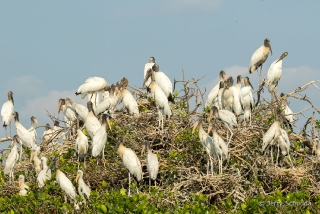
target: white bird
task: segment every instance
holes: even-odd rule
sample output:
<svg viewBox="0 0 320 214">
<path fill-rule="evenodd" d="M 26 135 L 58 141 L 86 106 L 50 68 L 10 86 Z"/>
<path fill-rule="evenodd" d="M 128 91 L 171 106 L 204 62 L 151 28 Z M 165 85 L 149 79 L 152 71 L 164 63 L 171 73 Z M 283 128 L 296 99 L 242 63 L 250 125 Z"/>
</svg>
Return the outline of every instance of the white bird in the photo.
<svg viewBox="0 0 320 214">
<path fill-rule="evenodd" d="M 226 75 L 225 71 L 221 70 L 223 71 L 220 71 L 219 76 L 219 81 L 215 87 L 211 90 L 206 101 L 205 107 L 212 107 L 210 106 L 214 103 L 216 103 L 218 97 L 218 93 L 220 88 L 220 82 L 226 81 Z"/>
<path fill-rule="evenodd" d="M 62 109 L 64 116 L 64 122 L 66 127 L 70 128 L 72 126 L 72 122 L 75 122 L 77 119 L 77 115 L 75 109 L 71 108 L 73 107 L 67 104 L 69 103 L 66 103 L 66 100 L 61 98 L 58 103 L 58 115 Z M 72 128 L 72 133 L 75 133 L 76 131 L 76 129 L 74 128 Z M 68 134 L 66 138 L 69 139 L 71 138 L 71 135 Z"/>
<path fill-rule="evenodd" d="M 77 203 L 76 196 L 76 190 L 72 183 L 63 172 L 59 169 L 57 169 L 56 172 L 56 180 L 60 188 L 64 191 L 65 201 L 66 203 L 67 199 L 67 195 L 68 196 L 74 201 L 74 205 L 77 210 L 79 208 Z"/>
<path fill-rule="evenodd" d="M 12 140 L 13 146 L 6 160 L 4 170 L 4 175 L 10 174 L 9 175 L 9 181 L 10 179 L 11 183 L 14 178 L 14 169 L 15 165 L 19 158 L 18 149 L 17 147 L 18 137 L 19 136 L 15 135 Z"/>
<path fill-rule="evenodd" d="M 194 133 L 195 129 L 198 129 L 199 133 L 199 137 L 200 141 L 205 149 L 206 152 L 208 156 L 207 169 L 207 177 L 209 174 L 209 163 L 210 161 L 211 168 L 211 172 L 213 177 L 213 162 L 212 160 L 215 155 L 214 145 L 213 144 L 213 140 L 204 130 L 202 124 L 202 120 L 200 119 L 193 124 L 193 128 L 192 133 Z"/>
<path fill-rule="evenodd" d="M 37 178 L 38 187 L 41 188 L 45 186 L 45 184 L 46 180 L 50 180 L 51 178 L 51 169 L 48 167 L 47 162 L 47 158 L 45 157 L 41 157 L 41 163 L 42 169 L 38 175 Z"/>
<path fill-rule="evenodd" d="M 102 157 L 105 161 L 104 155 L 105 143 L 106 145 L 107 139 L 106 124 L 108 121 L 108 125 L 111 131 L 111 127 L 109 123 L 109 120 L 106 114 L 103 114 L 102 117 L 102 123 L 100 127 L 96 132 L 92 140 L 92 156 L 96 158 L 98 156 L 102 153 Z M 98 162 L 97 163 L 98 165 Z"/>
<path fill-rule="evenodd" d="M 315 154 L 317 157 L 319 163 L 320 161 L 320 142 L 319 138 L 315 138 L 314 141 L 314 146 Z"/>
<path fill-rule="evenodd" d="M 24 182 L 25 177 L 23 175 L 19 175 L 19 190 L 20 188 L 19 195 L 22 196 L 26 196 L 27 194 L 27 189 L 30 189 L 29 186 L 27 186 Z"/>
<path fill-rule="evenodd" d="M 272 51 L 270 43 L 270 41 L 267 37 L 264 41 L 264 45 L 263 45 L 254 52 L 251 58 L 251 60 L 249 66 L 249 72 L 250 74 L 254 73 L 260 66 L 260 71 L 259 75 L 261 75 L 263 63 L 267 60 L 269 51 L 271 52 L 271 56 L 272 55 Z"/>
<path fill-rule="evenodd" d="M 65 101 L 67 106 L 69 102 L 71 106 L 80 117 L 81 118 L 84 120 L 87 118 L 88 113 L 88 109 L 84 106 L 81 104 L 74 103 L 71 99 L 72 98 L 66 98 Z"/>
<path fill-rule="evenodd" d="M 85 160 L 88 150 L 89 146 L 88 143 L 88 139 L 86 135 L 79 129 L 77 129 L 77 136 L 75 144 L 75 149 L 78 161 L 78 162 L 82 160 L 84 161 L 84 167 L 85 165 Z"/>
<path fill-rule="evenodd" d="M 263 143 L 261 151 L 263 153 L 265 152 L 266 148 L 270 146 L 271 148 L 271 158 L 273 163 L 273 158 L 272 147 L 274 146 L 278 139 L 281 134 L 280 128 L 280 124 L 279 121 L 276 120 L 270 127 L 268 131 L 267 131 L 263 137 Z"/>
<path fill-rule="evenodd" d="M 89 136 L 90 136 L 92 140 L 94 136 L 97 131 L 101 126 L 101 125 L 95 114 L 93 110 L 93 105 L 91 101 L 88 101 L 87 104 L 88 111 L 88 115 L 86 119 L 85 120 L 85 124 L 86 130 Z"/>
<path fill-rule="evenodd" d="M 227 134 L 227 138 L 228 142 L 227 144 L 228 146 L 232 138 L 233 134 L 232 130 L 231 130 L 230 126 L 232 127 L 236 127 L 238 126 L 237 122 L 236 117 L 233 113 L 227 110 L 217 110 L 219 109 L 215 106 L 214 106 L 210 108 L 212 109 L 211 110 L 208 118 L 208 122 L 210 122 L 212 118 L 213 117 L 214 117 L 221 120 L 225 125 L 228 129 L 230 131 L 231 135 L 228 141 L 228 131 Z"/>
<path fill-rule="evenodd" d="M 293 128 L 292 125 L 296 120 L 295 116 L 294 116 L 293 112 L 290 108 L 288 104 L 288 102 L 286 98 L 285 100 L 283 100 L 281 107 L 284 112 L 284 115 L 289 125 L 289 127 L 292 131 Z M 280 97 L 282 97 L 286 94 L 282 93 L 281 92 Z"/>
<path fill-rule="evenodd" d="M 107 87 L 110 93 L 109 92 L 109 97 L 99 104 L 94 110 L 95 114 L 98 115 L 101 113 L 106 111 L 107 110 L 114 110 L 118 104 L 120 99 L 121 93 L 117 86 L 114 84 L 112 84 L 111 87 Z"/>
<path fill-rule="evenodd" d="M 80 86 L 75 94 L 77 95 L 81 94 L 83 99 L 88 93 L 93 94 L 103 90 L 107 85 L 107 83 L 105 79 L 100 77 L 89 77 L 85 82 L 85 83 Z"/>
<path fill-rule="evenodd" d="M 11 120 L 13 117 L 15 120 L 15 122 L 16 132 L 19 137 L 19 138 L 23 143 L 26 147 L 30 148 L 30 149 L 36 146 L 35 142 L 34 144 L 34 139 L 32 134 L 21 124 L 19 120 L 19 116 L 18 112 L 13 112 L 15 113 L 11 116 Z"/>
<path fill-rule="evenodd" d="M 244 111 L 244 120 L 249 120 L 250 122 L 250 127 L 251 125 L 251 120 L 252 122 L 251 115 L 254 105 L 253 96 L 251 90 L 253 88 L 248 77 L 245 77 L 243 81 L 244 83 L 244 87 L 241 88 L 240 95 L 241 99 L 240 99 L 243 111 Z"/>
<path fill-rule="evenodd" d="M 59 139 L 64 133 L 63 132 L 64 129 L 63 128 L 59 126 L 59 121 L 55 121 L 54 123 L 54 127 L 52 129 L 49 124 L 46 124 L 45 129 L 44 133 L 43 131 L 42 142 L 43 142 L 47 143 L 51 145 L 55 145 L 56 143 Z"/>
<path fill-rule="evenodd" d="M 34 126 L 34 123 L 38 124 L 36 125 L 39 126 L 38 122 L 36 118 L 37 117 L 32 116 L 31 119 L 31 126 L 28 131 L 30 132 L 34 140 L 34 144 L 36 144 L 37 134 L 36 130 Z"/>
<path fill-rule="evenodd" d="M 271 65 L 268 71 L 267 78 L 267 80 L 269 84 L 269 92 L 273 94 L 272 92 L 276 92 L 277 87 L 281 77 L 282 71 L 282 62 L 283 58 L 287 56 L 288 54 L 288 52 L 284 52 L 280 57 L 280 58 L 274 61 Z"/>
<path fill-rule="evenodd" d="M 109 96 L 109 90 L 104 90 L 106 91 L 102 92 L 102 102 L 108 98 Z M 106 88 L 107 88 L 107 87 L 106 86 Z M 100 104 L 100 103 L 99 102 L 99 104 Z"/>
<path fill-rule="evenodd" d="M 219 165 L 219 174 L 222 174 L 222 164 L 223 160 L 227 160 L 228 154 L 228 146 L 218 133 L 216 131 L 214 126 L 211 122 L 208 128 L 208 134 L 209 134 L 211 130 L 213 134 L 212 139 L 214 147 L 214 154 L 217 159 L 218 159 Z"/>
<path fill-rule="evenodd" d="M 83 172 L 82 170 L 78 170 L 77 172 L 76 181 L 78 184 L 78 191 L 79 195 L 81 195 L 83 197 L 84 201 L 84 203 L 86 203 L 86 199 L 90 200 L 89 199 L 91 190 L 90 189 L 86 184 L 83 179 Z"/>
<path fill-rule="evenodd" d="M 41 161 L 38 156 L 40 153 L 40 146 L 35 146 L 37 147 L 33 147 L 31 151 L 30 158 L 30 163 L 33 159 L 36 174 L 38 175 L 40 173 L 41 169 Z"/>
<path fill-rule="evenodd" d="M 10 125 L 10 123 L 11 119 L 10 119 L 14 112 L 14 105 L 13 94 L 10 90 L 8 93 L 8 101 L 5 102 L 2 107 L 1 111 L 1 115 L 3 127 Z M 10 127 L 10 132 L 11 130 L 11 125 Z"/>
<path fill-rule="evenodd" d="M 124 146 L 123 144 L 124 138 L 120 137 L 119 141 L 116 146 L 118 154 L 122 160 L 125 167 L 128 169 L 129 173 L 129 188 L 128 195 L 130 195 L 130 187 L 131 181 L 130 174 L 134 174 L 133 175 L 139 183 L 142 179 L 142 167 L 140 161 L 137 156 L 131 149 Z"/>
<path fill-rule="evenodd" d="M 237 83 L 234 85 L 230 87 L 231 92 L 232 90 L 233 98 L 232 109 L 236 116 L 242 113 L 242 108 L 240 100 L 241 99 L 240 97 L 241 83 L 243 83 L 243 79 L 241 75 L 238 75 L 237 78 Z"/>
<path fill-rule="evenodd" d="M 155 80 L 159 86 L 163 91 L 167 98 L 170 102 L 174 103 L 173 95 L 172 91 L 172 83 L 171 81 L 163 72 L 159 71 L 159 67 L 155 62 L 155 61 L 154 57 L 150 57 L 149 61 L 150 62 L 145 64 L 144 73 L 144 83 L 143 85 L 148 88 L 152 80 L 151 78 L 150 80 L 151 74 L 148 74 L 153 70 L 155 73 Z"/>
<path fill-rule="evenodd" d="M 290 155 L 289 151 L 290 149 L 291 144 L 287 133 L 284 129 L 280 128 L 280 135 L 278 139 L 278 146 L 277 161 L 275 162 L 278 162 L 279 151 L 279 147 L 280 148 L 282 155 L 287 156 L 290 161 L 292 167 L 293 166 Z"/>
<path fill-rule="evenodd" d="M 146 163 L 149 176 L 149 186 L 151 186 L 151 180 L 155 180 L 154 181 L 156 187 L 156 181 L 159 170 L 159 163 L 158 158 L 156 154 L 152 153 L 152 151 L 150 147 L 150 143 L 147 141 L 146 140 L 145 144 L 142 149 L 142 154 L 146 148 L 147 152 L 147 156 Z"/>
<path fill-rule="evenodd" d="M 232 77 L 229 77 L 225 83 L 224 81 L 224 90 L 223 88 L 221 99 L 222 109 L 225 109 L 229 111 L 232 111 L 234 100 L 233 91 L 231 87 L 233 86 L 233 81 L 234 81 Z"/>
<path fill-rule="evenodd" d="M 138 116 L 140 115 L 138 106 L 137 102 L 133 96 L 126 88 L 128 84 L 128 80 L 126 78 L 122 78 L 117 84 L 121 91 L 121 96 L 120 100 L 122 100 L 123 104 L 123 105 L 127 110 L 129 114 L 129 115 L 134 116 Z"/>
<path fill-rule="evenodd" d="M 155 73 L 153 70 L 151 73 L 151 78 L 152 82 L 151 83 L 148 87 L 150 89 L 148 89 L 151 93 L 156 104 L 158 112 L 159 120 L 159 133 L 160 131 L 160 125 L 162 129 L 161 129 L 163 132 L 163 115 L 164 115 L 168 118 L 170 118 L 172 114 L 168 101 L 168 100 L 162 89 L 159 86 L 155 80 Z"/>
</svg>

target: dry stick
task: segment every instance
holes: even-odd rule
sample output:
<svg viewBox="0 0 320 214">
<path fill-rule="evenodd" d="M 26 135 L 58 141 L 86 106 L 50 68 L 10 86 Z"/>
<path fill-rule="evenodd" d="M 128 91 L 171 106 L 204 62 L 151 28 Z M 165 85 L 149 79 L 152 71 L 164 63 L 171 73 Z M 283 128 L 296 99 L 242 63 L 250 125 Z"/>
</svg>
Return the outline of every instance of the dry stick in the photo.
<svg viewBox="0 0 320 214">
<path fill-rule="evenodd" d="M 6 137 L 0 138 L 0 143 L 3 142 L 8 141 L 12 141 L 12 137 L 8 136 L 10 137 Z"/>
</svg>

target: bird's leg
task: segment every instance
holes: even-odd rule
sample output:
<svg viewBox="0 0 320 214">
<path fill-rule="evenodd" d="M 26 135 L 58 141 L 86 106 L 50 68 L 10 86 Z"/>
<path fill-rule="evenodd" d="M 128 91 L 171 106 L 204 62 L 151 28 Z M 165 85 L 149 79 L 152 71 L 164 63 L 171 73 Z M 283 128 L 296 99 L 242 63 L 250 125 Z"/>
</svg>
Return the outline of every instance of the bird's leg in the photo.
<svg viewBox="0 0 320 214">
<path fill-rule="evenodd" d="M 161 111 L 161 118 L 162 128 L 162 132 L 164 132 L 163 129 L 164 131 L 163 124 L 163 113 Z"/>
<path fill-rule="evenodd" d="M 67 203 L 67 196 L 68 195 L 64 194 L 65 203 Z"/>
<path fill-rule="evenodd" d="M 276 165 L 278 165 L 279 151 L 279 145 L 278 143 L 278 147 L 276 161 Z"/>
<path fill-rule="evenodd" d="M 156 188 L 156 178 L 154 181 L 155 186 Z"/>
<path fill-rule="evenodd" d="M 212 157 L 210 157 L 211 173 L 213 177 L 213 164 Z"/>
<path fill-rule="evenodd" d="M 150 176 L 149 179 L 149 191 L 150 193 L 151 180 Z"/>
<path fill-rule="evenodd" d="M 209 174 L 209 166 L 210 160 L 210 156 L 208 155 L 207 169 L 207 178 Z"/>
<path fill-rule="evenodd" d="M 7 136 L 7 126 L 5 126 L 6 134 L 6 138 Z"/>
<path fill-rule="evenodd" d="M 128 173 L 129 175 L 129 185 L 128 196 L 130 196 L 130 187 L 131 183 L 130 172 Z"/>
<path fill-rule="evenodd" d="M 93 96 L 93 92 L 90 98 L 90 100 L 91 100 Z"/>
<path fill-rule="evenodd" d="M 158 113 L 159 125 L 159 127 L 158 125 L 159 132 L 160 134 L 160 125 L 161 127 L 160 122 L 160 110 L 157 106 Z"/>
<path fill-rule="evenodd" d="M 104 155 L 105 147 L 104 145 L 102 155 L 104 167 L 105 167 L 105 162 L 106 160 Z"/>
<path fill-rule="evenodd" d="M 271 159 L 273 165 L 273 146 L 271 144 Z"/>
<path fill-rule="evenodd" d="M 288 158 L 290 161 L 292 169 L 293 168 L 294 168 L 291 158 L 289 152 L 288 154 Z"/>
<path fill-rule="evenodd" d="M 10 128 L 10 137 L 11 135 L 11 120 L 9 124 Z"/>
</svg>

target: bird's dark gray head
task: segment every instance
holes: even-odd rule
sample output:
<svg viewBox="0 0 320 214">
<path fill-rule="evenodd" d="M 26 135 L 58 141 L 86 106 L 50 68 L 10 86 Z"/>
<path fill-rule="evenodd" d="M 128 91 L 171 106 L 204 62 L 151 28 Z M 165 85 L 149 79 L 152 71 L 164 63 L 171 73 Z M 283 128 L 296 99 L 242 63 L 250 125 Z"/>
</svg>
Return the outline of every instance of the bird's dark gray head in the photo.
<svg viewBox="0 0 320 214">
<path fill-rule="evenodd" d="M 150 63 L 155 63 L 155 58 L 154 57 L 150 57 L 149 62 Z"/>
<path fill-rule="evenodd" d="M 212 106 L 208 117 L 208 121 L 210 124 L 210 121 L 217 117 L 218 117 L 218 113 L 219 111 L 217 107 L 216 106 Z"/>
<path fill-rule="evenodd" d="M 223 70 L 221 71 L 220 71 L 219 75 L 219 79 L 224 81 L 225 79 L 226 81 L 226 74 L 224 70 Z"/>
<path fill-rule="evenodd" d="M 227 88 L 232 86 L 234 82 L 234 80 L 232 76 L 231 76 L 227 79 L 226 84 L 227 82 Z"/>
<path fill-rule="evenodd" d="M 15 120 L 18 121 L 19 121 L 19 113 L 18 112 L 14 112 L 14 114 L 13 115 Z"/>
<path fill-rule="evenodd" d="M 88 112 L 93 111 L 93 103 L 90 101 L 88 101 L 87 104 Z"/>
<path fill-rule="evenodd" d="M 288 52 L 284 52 L 279 58 L 276 63 L 278 62 L 287 56 L 288 56 Z"/>
<path fill-rule="evenodd" d="M 159 65 L 155 63 L 152 67 L 152 70 L 156 72 L 160 71 L 159 70 Z"/>
<path fill-rule="evenodd" d="M 219 88 L 220 89 L 224 88 L 225 82 L 224 81 L 220 81 Z"/>
<path fill-rule="evenodd" d="M 241 75 L 238 75 L 237 78 L 237 83 L 241 83 L 242 79 L 243 79 Z"/>
<path fill-rule="evenodd" d="M 270 41 L 267 37 L 264 41 L 264 46 L 270 48 L 271 56 L 272 54 L 272 50 L 271 46 Z"/>
</svg>

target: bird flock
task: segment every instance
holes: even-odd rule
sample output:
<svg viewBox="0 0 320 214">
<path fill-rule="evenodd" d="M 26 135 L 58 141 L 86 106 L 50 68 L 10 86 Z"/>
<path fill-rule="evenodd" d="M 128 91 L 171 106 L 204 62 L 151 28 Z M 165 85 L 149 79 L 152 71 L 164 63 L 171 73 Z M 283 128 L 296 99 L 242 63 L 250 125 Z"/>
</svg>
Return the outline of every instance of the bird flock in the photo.
<svg viewBox="0 0 320 214">
<path fill-rule="evenodd" d="M 65 125 L 68 129 L 59 126 L 59 122 L 55 121 L 53 127 L 46 123 L 41 142 L 48 147 L 54 146 L 59 139 L 74 140 L 74 147 L 78 165 L 78 169 L 75 180 L 78 185 L 78 194 L 83 197 L 80 205 L 76 199 L 76 189 L 66 174 L 59 169 L 58 159 L 53 159 L 48 167 L 48 158 L 41 154 L 41 146 L 36 142 L 37 134 L 36 129 L 39 125 L 36 117 L 31 116 L 31 127 L 27 130 L 19 121 L 19 113 L 14 110 L 13 91 L 8 91 L 8 100 L 3 105 L 1 111 L 2 124 L 5 129 L 9 126 L 11 136 L 11 119 L 15 120 L 14 124 L 17 135 L 13 136 L 11 150 L 5 161 L 4 174 L 9 176 L 9 181 L 14 181 L 14 167 L 21 157 L 23 148 L 31 149 L 30 160 L 33 164 L 37 177 L 36 181 L 40 189 L 45 187 L 47 180 L 51 180 L 52 175 L 52 164 L 56 169 L 56 180 L 64 194 L 66 202 L 68 197 L 77 209 L 83 203 L 87 203 L 90 198 L 90 188 L 85 182 L 83 178 L 86 166 L 86 157 L 90 155 L 95 158 L 98 164 L 106 162 L 104 152 L 108 136 L 107 129 L 113 130 L 109 122 L 121 101 L 131 117 L 140 117 L 139 107 L 135 98 L 127 88 L 128 81 L 125 77 L 116 83 L 109 85 L 103 77 L 89 77 L 77 90 L 75 94 L 88 99 L 87 106 L 76 103 L 69 97 L 59 99 L 57 113 L 62 111 Z M 207 169 L 207 176 L 209 176 L 209 167 L 213 176 L 213 158 L 217 159 L 219 164 L 219 174 L 222 174 L 222 163 L 229 158 L 228 149 L 233 137 L 233 129 L 244 128 L 251 125 L 251 114 L 255 107 L 252 92 L 253 87 L 248 77 L 237 76 L 235 85 L 233 77 L 227 77 L 226 71 L 220 71 L 219 76 L 219 81 L 216 86 L 212 88 L 203 107 L 210 109 L 210 113 L 206 121 L 199 117 L 193 124 L 193 133 L 197 128 L 200 141 L 208 156 Z M 166 74 L 159 70 L 159 65 L 155 63 L 155 58 L 151 57 L 144 67 L 143 89 L 150 93 L 157 108 L 158 124 L 159 135 L 165 132 L 163 120 L 172 117 L 171 103 L 175 103 L 174 99 L 172 83 Z M 265 153 L 269 147 L 271 151 L 271 159 L 274 146 L 278 149 L 277 160 L 280 149 L 282 155 L 290 157 L 289 150 L 291 144 L 286 130 L 281 128 L 281 118 L 276 116 L 276 120 L 264 135 L 261 152 Z M 129 181 L 128 196 L 130 193 L 131 175 L 139 182 L 143 179 L 142 166 L 135 152 L 125 146 L 126 136 L 119 136 L 116 147 L 118 154 L 128 171 Z M 272 63 L 268 71 L 266 81 L 269 86 L 269 90 L 272 95 L 272 99 L 276 99 L 275 95 L 282 73 L 282 61 L 289 54 L 285 51 L 279 58 Z M 262 73 L 262 67 L 272 50 L 268 37 L 262 46 L 253 53 L 249 66 L 249 74 L 253 74 L 260 67 L 259 77 Z M 147 151 L 146 163 L 149 176 L 149 186 L 152 180 L 155 186 L 159 170 L 159 162 L 156 154 L 152 153 L 150 142 L 146 141 L 143 146 L 142 151 Z M 226 127 L 227 138 L 226 142 L 216 131 L 215 124 L 216 120 L 221 120 Z M 19 195 L 26 196 L 30 188 L 24 182 L 25 177 L 19 174 Z M 295 119 L 287 103 L 283 103 L 285 117 L 290 125 L 294 125 Z M 206 132 L 202 125 L 208 121 L 209 127 Z M 84 163 L 83 171 L 79 169 L 80 161 Z M 19 153 L 17 144 L 21 145 Z M 281 114 L 280 109 L 276 115 Z M 75 140 L 71 136 L 76 136 Z"/>
</svg>

